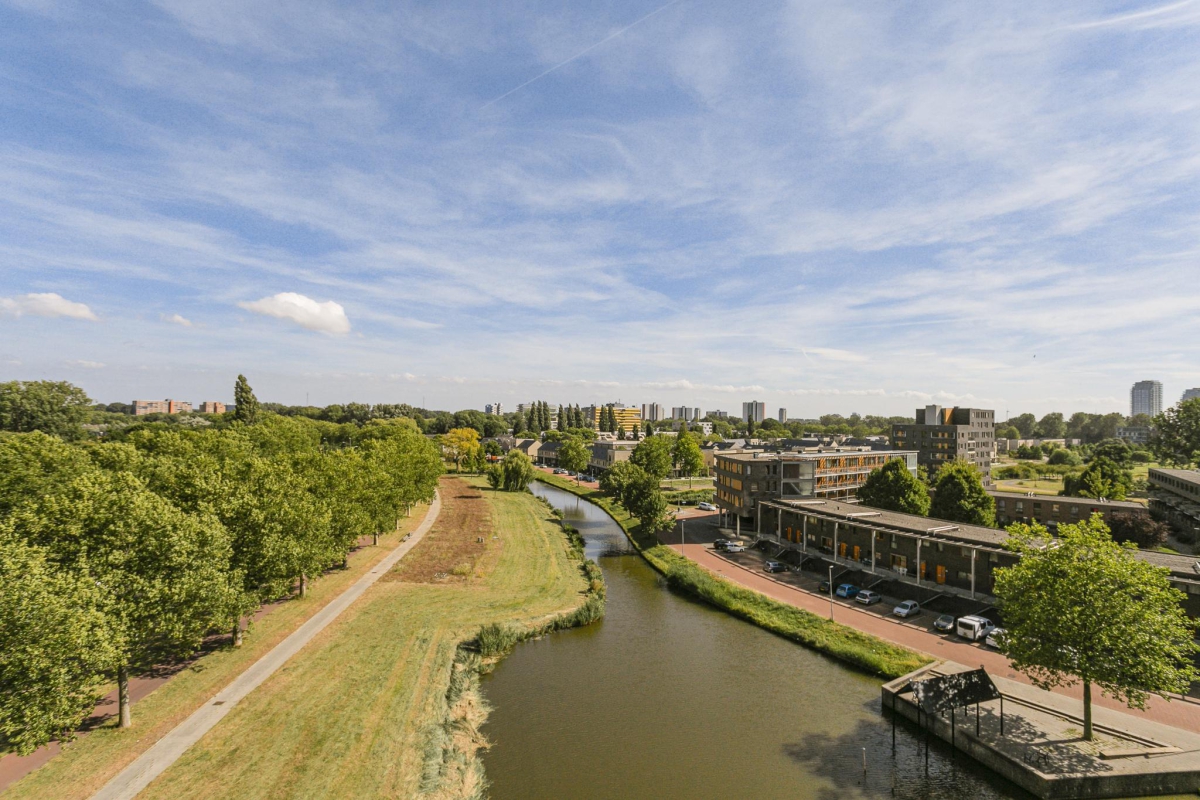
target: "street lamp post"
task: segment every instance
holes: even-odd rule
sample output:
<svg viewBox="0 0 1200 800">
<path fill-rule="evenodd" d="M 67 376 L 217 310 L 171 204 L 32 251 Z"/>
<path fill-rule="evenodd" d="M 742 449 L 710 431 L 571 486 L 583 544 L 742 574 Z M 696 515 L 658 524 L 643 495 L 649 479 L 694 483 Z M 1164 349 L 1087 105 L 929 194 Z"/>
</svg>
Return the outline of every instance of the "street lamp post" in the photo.
<svg viewBox="0 0 1200 800">
<path fill-rule="evenodd" d="M 834 598 L 833 575 L 833 568 L 832 564 L 829 568 L 829 588 L 830 610 L 830 620 L 833 621 L 834 617 Z"/>
</svg>

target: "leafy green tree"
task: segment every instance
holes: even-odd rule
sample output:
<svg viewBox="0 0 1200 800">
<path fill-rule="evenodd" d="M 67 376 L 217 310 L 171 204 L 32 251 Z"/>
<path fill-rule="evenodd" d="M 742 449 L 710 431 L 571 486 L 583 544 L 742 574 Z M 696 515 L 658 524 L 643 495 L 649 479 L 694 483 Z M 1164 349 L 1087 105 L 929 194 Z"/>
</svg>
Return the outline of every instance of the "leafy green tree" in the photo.
<svg viewBox="0 0 1200 800">
<path fill-rule="evenodd" d="M 1181 605 L 1186 596 L 1169 584 L 1169 571 L 1136 558 L 1136 546 L 1115 544 L 1098 514 L 1088 521 L 1061 525 L 1055 539 L 1041 525 L 1013 525 L 1006 546 L 1021 556 L 1014 566 L 997 570 L 995 592 L 1002 604 L 1006 632 L 1001 641 L 1001 651 L 1038 686 L 1045 689 L 1082 682 L 1084 702 L 1084 740 L 1093 740 L 1092 686 L 1134 708 L 1144 708 L 1149 694 L 1185 693 L 1200 676 L 1191 660 L 1196 652 L 1194 622 L 1187 617 Z"/>
<path fill-rule="evenodd" d="M 951 521 L 991 527 L 995 525 L 995 502 L 983 487 L 981 474 L 973 464 L 960 459 L 942 466 L 935 475 L 933 497 L 930 509 L 930 516 Z"/>
<path fill-rule="evenodd" d="M 996 430 L 995 435 L 997 439 L 1020 439 L 1021 437 L 1020 430 L 1014 426 L 1010 425 L 1004 425 Z"/>
<path fill-rule="evenodd" d="M 87 417 L 92 401 L 83 390 L 67 382 L 41 381 L 11 381 L 0 384 L 0 430 L 19 432 L 39 431 L 67 439 L 81 438 L 83 432 L 81 425 Z"/>
<path fill-rule="evenodd" d="M 1155 520 L 1145 513 L 1115 512 L 1110 516 L 1109 525 L 1114 541 L 1121 543 L 1130 542 L 1142 549 L 1153 549 L 1166 544 L 1171 528 L 1165 523 Z"/>
<path fill-rule="evenodd" d="M 671 473 L 672 463 L 672 446 L 670 438 L 665 436 L 653 436 L 645 439 L 636 446 L 630 456 L 630 461 L 641 468 L 647 473 L 660 481 Z"/>
<path fill-rule="evenodd" d="M 654 435 L 654 427 L 651 421 L 648 420 L 644 422 L 643 428 L 643 432 L 645 437 L 650 437 Z"/>
<path fill-rule="evenodd" d="M 234 419 L 248 425 L 253 424 L 257 421 L 259 410 L 259 403 L 245 376 L 239 374 L 235 382 L 234 393 L 235 406 L 234 413 Z"/>
<path fill-rule="evenodd" d="M 1079 475 L 1064 475 L 1064 487 L 1060 495 L 1115 500 L 1124 500 L 1132 488 L 1132 477 L 1131 472 L 1110 459 L 1101 456 L 1094 458 Z"/>
<path fill-rule="evenodd" d="M 1045 414 L 1042 419 L 1038 421 L 1036 428 L 1036 435 L 1041 438 L 1064 438 L 1067 426 L 1062 413 L 1056 412 Z"/>
<path fill-rule="evenodd" d="M 55 437 L 39 432 L 0 437 L 0 520 L 17 504 L 60 491 L 76 477 L 95 468 L 84 449 L 67 444 Z"/>
<path fill-rule="evenodd" d="M 872 471 L 864 483 L 856 493 L 857 497 L 864 505 L 898 512 L 925 516 L 929 514 L 931 501 L 927 487 L 907 469 L 904 461 L 900 459 L 892 459 L 882 466 Z"/>
<path fill-rule="evenodd" d="M 47 560 L 45 552 L 18 539 L 10 529 L 0 523 L 0 740 L 24 756 L 54 739 L 69 740 L 100 699 L 104 676 L 118 660 L 102 605 L 103 592 L 90 573 L 85 560 L 60 570 Z"/>
<path fill-rule="evenodd" d="M 669 513 L 669 506 L 659 487 L 659 479 L 653 475 L 641 470 L 640 474 L 633 472 L 623 490 L 621 502 L 632 515 L 638 518 L 645 533 L 655 535 L 670 528 L 674 521 Z"/>
<path fill-rule="evenodd" d="M 527 429 L 528 426 L 526 422 L 524 414 L 517 411 L 513 419 L 512 430 L 513 435 L 515 436 Z"/>
<path fill-rule="evenodd" d="M 507 454 L 501 464 L 502 474 L 502 487 L 507 491 L 524 491 L 533 479 L 534 469 L 530 460 L 522 451 L 514 449 Z"/>
<path fill-rule="evenodd" d="M 672 461 L 680 474 L 689 478 L 704 474 L 705 466 L 703 455 L 695 435 L 682 431 L 676 438 L 672 448 Z M 689 479 L 689 489 L 692 483 Z"/>
<path fill-rule="evenodd" d="M 591 460 L 591 450 L 579 438 L 568 436 L 558 451 L 558 462 L 559 466 L 571 472 L 579 473 L 586 470 Z"/>
<path fill-rule="evenodd" d="M 454 428 L 442 436 L 442 443 L 448 456 L 456 465 L 456 471 L 461 471 L 463 463 L 472 459 L 480 447 L 479 432 L 472 428 Z"/>
<path fill-rule="evenodd" d="M 1150 448 L 1160 462 L 1180 467 L 1188 467 L 1192 465 L 1200 465 L 1200 398 L 1193 398 L 1166 410 L 1154 420 L 1154 430 L 1150 442 Z"/>
<path fill-rule="evenodd" d="M 238 592 L 229 568 L 231 555 L 228 531 L 212 516 L 188 515 L 149 490 L 129 473 L 83 475 L 64 492 L 18 508 L 8 520 L 14 537 L 45 550 L 48 559 L 65 571 L 91 575 L 101 594 L 98 605 L 104 614 L 115 653 L 111 674 L 118 683 L 120 727 L 130 727 L 129 677 L 132 673 L 196 652 L 208 631 L 227 623 L 238 604 Z"/>
<path fill-rule="evenodd" d="M 1023 413 L 1006 421 L 1006 425 L 1017 428 L 1021 435 L 1017 438 L 1032 438 L 1037 424 L 1036 417 L 1031 413 Z"/>
<path fill-rule="evenodd" d="M 1129 443 L 1121 439 L 1111 438 L 1097 443 L 1092 450 L 1092 458 L 1101 457 L 1106 458 L 1125 468 L 1132 463 L 1132 456 L 1133 450 Z"/>
<path fill-rule="evenodd" d="M 636 465 L 628 461 L 618 461 L 600 477 L 599 488 L 606 494 L 619 500 L 623 497 L 626 486 L 645 472 Z"/>
<path fill-rule="evenodd" d="M 1071 450 L 1063 448 L 1059 448 L 1050 454 L 1048 461 L 1050 465 L 1071 467 L 1082 465 L 1082 459 L 1078 454 Z"/>
<path fill-rule="evenodd" d="M 492 464 L 486 470 L 485 475 L 492 489 L 500 489 L 503 485 L 503 469 L 501 464 Z"/>
</svg>

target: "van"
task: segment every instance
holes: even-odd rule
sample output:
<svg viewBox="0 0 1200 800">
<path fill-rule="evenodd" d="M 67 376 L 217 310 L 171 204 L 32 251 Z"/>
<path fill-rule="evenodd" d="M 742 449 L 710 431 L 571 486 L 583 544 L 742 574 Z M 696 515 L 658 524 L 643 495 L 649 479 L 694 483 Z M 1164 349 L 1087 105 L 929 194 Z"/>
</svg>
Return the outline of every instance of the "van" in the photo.
<svg viewBox="0 0 1200 800">
<path fill-rule="evenodd" d="M 957 619 L 956 630 L 957 635 L 970 641 L 976 641 L 984 639 L 995 629 L 995 625 L 989 620 L 979 616 L 969 615 Z"/>
</svg>

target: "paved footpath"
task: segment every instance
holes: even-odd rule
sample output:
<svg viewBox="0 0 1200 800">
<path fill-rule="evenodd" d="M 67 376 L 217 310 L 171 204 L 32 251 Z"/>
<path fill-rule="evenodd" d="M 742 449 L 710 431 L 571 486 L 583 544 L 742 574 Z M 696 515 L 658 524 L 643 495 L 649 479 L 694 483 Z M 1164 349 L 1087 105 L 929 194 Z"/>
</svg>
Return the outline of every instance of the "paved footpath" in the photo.
<svg viewBox="0 0 1200 800">
<path fill-rule="evenodd" d="M 981 665 L 994 674 L 1029 685 L 1029 679 L 1011 667 L 1007 659 L 996 651 L 949 637 L 940 636 L 922 627 L 888 616 L 883 616 L 852 604 L 836 602 L 834 614 L 835 621 L 938 659 L 954 661 L 968 666 Z M 748 568 L 718 555 L 702 544 L 671 544 L 671 548 L 697 563 L 729 580 L 783 602 L 828 617 L 830 605 L 827 597 L 781 583 L 763 572 Z M 1166 699 L 1151 695 L 1144 712 L 1129 709 L 1122 703 L 1096 693 L 1093 701 L 1098 705 L 1194 732 L 1200 732 L 1200 703 L 1190 699 Z M 1055 688 L 1056 693 L 1082 700 L 1082 687 L 1077 686 Z"/>
<path fill-rule="evenodd" d="M 348 607 L 417 544 L 433 525 L 441 509 L 441 500 L 438 494 L 429 508 L 423 521 L 410 536 L 366 574 L 245 671 L 188 718 L 169 732 L 94 795 L 92 800 L 131 800 L 180 757 L 244 698 L 284 664 Z"/>
</svg>

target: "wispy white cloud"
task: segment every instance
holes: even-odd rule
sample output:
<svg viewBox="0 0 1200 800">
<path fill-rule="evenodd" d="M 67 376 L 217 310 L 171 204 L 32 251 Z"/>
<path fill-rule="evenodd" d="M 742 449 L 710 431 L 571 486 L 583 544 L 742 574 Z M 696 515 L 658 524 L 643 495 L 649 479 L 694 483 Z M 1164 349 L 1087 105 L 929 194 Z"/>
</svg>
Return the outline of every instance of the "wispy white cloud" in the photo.
<svg viewBox="0 0 1200 800">
<path fill-rule="evenodd" d="M 101 369 L 107 366 L 105 363 L 91 360 L 70 360 L 65 363 L 69 366 L 87 369 Z"/>
<path fill-rule="evenodd" d="M 333 300 L 320 302 L 303 295 L 292 292 L 285 292 L 253 301 L 244 301 L 237 304 L 241 308 L 263 315 L 291 321 L 309 330 L 330 334 L 346 334 L 352 328 L 342 306 Z"/>
<path fill-rule="evenodd" d="M 159 317 L 165 322 L 183 327 L 189 328 L 193 326 L 193 322 L 177 313 L 174 313 L 170 315 L 163 314 Z"/>
<path fill-rule="evenodd" d="M 68 300 L 56 293 L 32 293 L 11 297 L 0 297 L 0 315 L 5 314 L 17 317 L 23 316 L 58 317 L 95 321 L 97 317 L 86 304 Z"/>
</svg>

